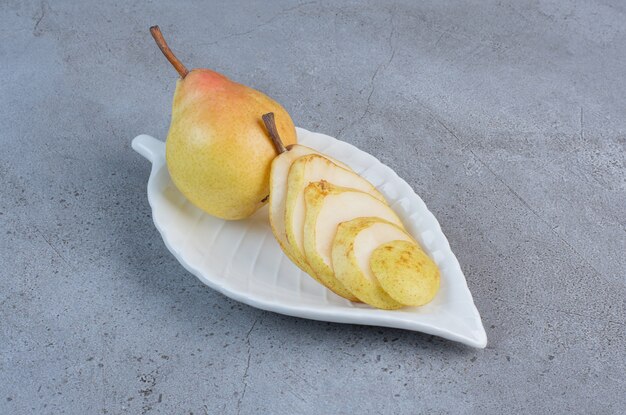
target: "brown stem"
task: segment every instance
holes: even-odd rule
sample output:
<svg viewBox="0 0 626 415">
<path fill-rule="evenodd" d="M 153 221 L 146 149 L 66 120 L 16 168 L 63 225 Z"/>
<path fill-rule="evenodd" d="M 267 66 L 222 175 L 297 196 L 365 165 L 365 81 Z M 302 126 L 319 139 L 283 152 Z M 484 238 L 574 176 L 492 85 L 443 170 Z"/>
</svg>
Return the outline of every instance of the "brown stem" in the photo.
<svg viewBox="0 0 626 415">
<path fill-rule="evenodd" d="M 150 27 L 150 32 L 158 46 L 161 51 L 183 79 L 184 79 L 189 72 L 187 69 L 177 57 L 176 57 L 167 44 L 164 38 L 158 25 Z"/>
<path fill-rule="evenodd" d="M 275 122 L 274 113 L 270 112 L 263 115 L 262 118 L 266 128 L 278 153 L 281 154 L 287 150 L 284 145 L 277 130 Z"/>
</svg>

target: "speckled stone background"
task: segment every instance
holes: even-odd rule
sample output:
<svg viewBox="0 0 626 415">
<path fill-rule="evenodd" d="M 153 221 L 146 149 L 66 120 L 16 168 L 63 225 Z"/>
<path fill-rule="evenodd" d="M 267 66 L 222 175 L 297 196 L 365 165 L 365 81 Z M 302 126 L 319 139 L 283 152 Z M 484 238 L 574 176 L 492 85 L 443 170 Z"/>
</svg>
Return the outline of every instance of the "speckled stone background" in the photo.
<svg viewBox="0 0 626 415">
<path fill-rule="evenodd" d="M 162 414 L 545 413 L 617 414 L 626 412 L 625 280 L 626 276 L 626 3 L 618 0 L 570 1 L 406 1 L 205 2 L 1 1 L 0 15 L 0 414 Z M 169 255 L 151 221 L 145 190 L 150 165 L 130 148 L 131 138 L 143 132 L 165 139 L 176 75 L 149 37 L 148 26 L 158 23 L 186 65 L 211 67 L 269 94 L 285 105 L 299 126 L 339 137 L 377 156 L 408 181 L 436 214 L 463 268 L 490 339 L 486 350 L 477 350 L 429 336 L 398 330 L 307 321 L 260 311 L 230 300 L 202 285 Z"/>
</svg>

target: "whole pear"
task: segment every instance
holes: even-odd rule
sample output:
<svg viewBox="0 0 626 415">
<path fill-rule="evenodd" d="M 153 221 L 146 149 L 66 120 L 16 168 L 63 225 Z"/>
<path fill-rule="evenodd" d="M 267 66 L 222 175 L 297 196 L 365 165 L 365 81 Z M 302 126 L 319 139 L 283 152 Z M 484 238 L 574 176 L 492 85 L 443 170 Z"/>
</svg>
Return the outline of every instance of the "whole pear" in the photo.
<svg viewBox="0 0 626 415">
<path fill-rule="evenodd" d="M 208 69 L 187 70 L 167 46 L 157 25 L 149 29 L 162 51 L 182 77 L 177 82 L 172 105 L 172 117 L 166 143 L 166 161 L 171 178 L 178 189 L 196 206 L 214 216 L 230 220 L 246 218 L 267 202 L 271 164 L 278 151 L 264 126 L 261 116 L 270 112 L 275 114 L 276 128 L 285 145 L 295 144 L 297 140 L 294 124 L 286 110 L 278 103 L 259 91 L 232 81 L 223 75 Z"/>
</svg>

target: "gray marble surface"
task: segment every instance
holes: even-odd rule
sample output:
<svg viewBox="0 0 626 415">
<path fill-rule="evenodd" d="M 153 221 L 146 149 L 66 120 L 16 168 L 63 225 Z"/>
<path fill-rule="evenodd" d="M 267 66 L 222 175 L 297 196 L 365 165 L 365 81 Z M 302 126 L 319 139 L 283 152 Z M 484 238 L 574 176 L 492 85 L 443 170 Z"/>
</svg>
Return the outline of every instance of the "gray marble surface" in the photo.
<svg viewBox="0 0 626 415">
<path fill-rule="evenodd" d="M 0 9 L 0 414 L 177 413 L 181 414 L 462 413 L 624 413 L 626 409 L 625 351 L 626 205 L 626 5 L 621 1 L 328 2 L 203 2 L 1 1 Z M 176 75 L 153 44 L 147 27 L 158 22 L 181 59 L 189 66 L 211 67 L 273 96 L 288 109 L 299 126 L 336 136 L 373 154 L 397 171 L 423 198 L 438 218 L 464 270 L 490 339 L 486 350 L 477 350 L 426 335 L 398 330 L 314 322 L 268 313 L 235 302 L 203 286 L 169 255 L 152 223 L 145 188 L 150 165 L 130 148 L 131 138 L 143 132 L 165 139 Z"/>
</svg>

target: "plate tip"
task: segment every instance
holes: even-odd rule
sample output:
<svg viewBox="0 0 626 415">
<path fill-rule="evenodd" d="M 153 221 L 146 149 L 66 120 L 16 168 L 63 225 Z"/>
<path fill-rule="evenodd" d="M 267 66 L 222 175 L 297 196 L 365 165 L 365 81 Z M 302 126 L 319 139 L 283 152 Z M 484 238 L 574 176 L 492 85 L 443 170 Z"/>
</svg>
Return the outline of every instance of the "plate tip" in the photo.
<svg viewBox="0 0 626 415">
<path fill-rule="evenodd" d="M 159 157 L 164 157 L 165 149 L 165 143 L 151 136 L 144 134 L 142 134 L 135 137 L 131 142 L 131 146 L 134 150 L 153 163 Z"/>
<path fill-rule="evenodd" d="M 481 330 L 478 332 L 473 340 L 473 342 L 472 346 L 482 349 L 486 348 L 488 341 L 486 333 L 484 329 L 481 324 Z"/>
<path fill-rule="evenodd" d="M 485 349 L 488 343 L 486 336 L 484 339 L 482 339 L 475 344 L 475 347 L 481 349 Z"/>
</svg>

